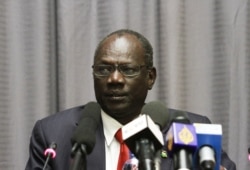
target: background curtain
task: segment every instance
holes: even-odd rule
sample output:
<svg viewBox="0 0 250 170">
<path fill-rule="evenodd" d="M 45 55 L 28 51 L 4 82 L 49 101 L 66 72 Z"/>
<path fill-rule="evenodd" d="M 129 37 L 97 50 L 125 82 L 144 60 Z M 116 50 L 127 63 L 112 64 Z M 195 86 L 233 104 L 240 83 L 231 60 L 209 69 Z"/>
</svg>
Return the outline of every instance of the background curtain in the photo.
<svg viewBox="0 0 250 170">
<path fill-rule="evenodd" d="M 127 28 L 135 30 L 145 35 L 151 42 L 154 48 L 154 63 L 158 70 L 157 82 L 146 100 L 162 100 L 168 107 L 185 110 L 208 116 L 214 123 L 223 124 L 223 147 L 237 164 L 237 168 L 241 170 L 249 169 L 250 163 L 247 159 L 247 149 L 250 145 L 250 76 L 250 0 L 211 0 L 207 1 L 195 0 L 0 0 L 0 169 L 11 170 L 23 170 L 28 157 L 28 147 L 30 135 L 35 121 L 63 109 L 84 104 L 95 99 L 93 87 L 91 66 L 93 61 L 93 54 L 98 42 L 108 33 L 121 28 Z"/>
</svg>

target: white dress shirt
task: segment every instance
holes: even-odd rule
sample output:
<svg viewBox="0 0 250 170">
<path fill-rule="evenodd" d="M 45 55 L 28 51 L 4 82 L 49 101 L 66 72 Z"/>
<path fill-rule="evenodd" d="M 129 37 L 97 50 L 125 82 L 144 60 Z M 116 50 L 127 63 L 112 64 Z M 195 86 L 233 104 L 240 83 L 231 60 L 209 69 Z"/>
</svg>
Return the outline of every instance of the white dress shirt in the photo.
<svg viewBox="0 0 250 170">
<path fill-rule="evenodd" d="M 118 129 L 122 127 L 122 124 L 121 124 L 117 121 L 111 117 L 103 111 L 101 111 L 101 115 L 102 119 L 104 132 L 105 142 L 105 146 L 106 166 L 106 170 L 116 170 L 117 168 L 118 161 L 120 148 L 120 144 L 115 138 L 115 133 L 116 133 Z"/>
</svg>

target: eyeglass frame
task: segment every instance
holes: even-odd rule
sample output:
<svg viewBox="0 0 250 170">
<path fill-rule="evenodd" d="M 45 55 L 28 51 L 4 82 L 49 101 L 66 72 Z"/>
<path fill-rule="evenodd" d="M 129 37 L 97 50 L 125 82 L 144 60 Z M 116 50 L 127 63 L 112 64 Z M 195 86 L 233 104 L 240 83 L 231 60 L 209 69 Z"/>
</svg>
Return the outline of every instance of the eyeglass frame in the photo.
<svg viewBox="0 0 250 170">
<path fill-rule="evenodd" d="M 150 69 L 152 67 L 145 65 L 147 64 L 141 65 L 135 64 L 137 65 L 129 64 L 122 64 L 118 65 L 118 64 L 113 65 L 105 64 L 100 64 L 98 65 L 92 65 L 93 73 L 94 76 L 99 77 L 107 77 L 109 76 L 117 70 L 120 73 L 125 77 L 132 78 L 138 76 L 141 72 L 141 68 L 146 67 L 146 69 Z M 138 70 L 138 73 L 137 73 L 133 75 L 128 75 L 124 74 L 124 73 L 121 69 L 120 67 L 123 66 L 127 66 L 125 65 L 130 65 L 137 66 Z M 105 75 L 100 75 L 95 73 L 95 67 L 97 66 L 110 66 L 110 69 L 112 66 L 112 70 L 109 74 Z"/>
</svg>

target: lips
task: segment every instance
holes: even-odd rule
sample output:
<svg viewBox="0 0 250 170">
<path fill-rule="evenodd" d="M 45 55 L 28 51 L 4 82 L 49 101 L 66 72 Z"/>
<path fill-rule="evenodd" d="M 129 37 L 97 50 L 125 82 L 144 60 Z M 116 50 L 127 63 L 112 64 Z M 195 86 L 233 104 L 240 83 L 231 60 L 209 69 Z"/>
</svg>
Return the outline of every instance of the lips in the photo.
<svg viewBox="0 0 250 170">
<path fill-rule="evenodd" d="M 110 93 L 106 93 L 105 95 L 105 99 L 106 97 L 107 99 L 117 101 L 125 99 L 125 98 L 127 95 L 123 93 L 111 92 Z"/>
</svg>

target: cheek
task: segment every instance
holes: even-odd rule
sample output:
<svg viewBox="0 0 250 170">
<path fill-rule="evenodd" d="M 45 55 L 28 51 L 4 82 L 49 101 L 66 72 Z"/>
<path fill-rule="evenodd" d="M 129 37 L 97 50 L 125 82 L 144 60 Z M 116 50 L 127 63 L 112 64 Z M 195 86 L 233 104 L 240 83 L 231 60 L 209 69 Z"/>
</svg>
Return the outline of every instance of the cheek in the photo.
<svg viewBox="0 0 250 170">
<path fill-rule="evenodd" d="M 135 83 L 131 84 L 131 88 L 134 90 L 132 90 L 134 94 L 135 93 L 136 95 L 140 95 L 141 96 L 147 94 L 148 88 L 148 82 L 144 80 L 137 80 L 139 81 L 135 81 Z"/>
<path fill-rule="evenodd" d="M 94 79 L 94 87 L 96 95 L 98 95 L 98 93 L 102 92 L 104 87 L 104 85 L 103 81 L 102 81 L 98 79 Z"/>
</svg>

